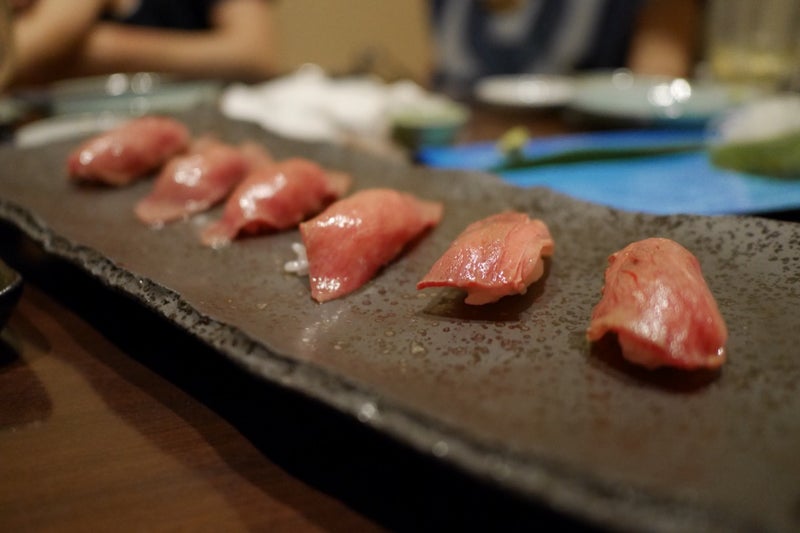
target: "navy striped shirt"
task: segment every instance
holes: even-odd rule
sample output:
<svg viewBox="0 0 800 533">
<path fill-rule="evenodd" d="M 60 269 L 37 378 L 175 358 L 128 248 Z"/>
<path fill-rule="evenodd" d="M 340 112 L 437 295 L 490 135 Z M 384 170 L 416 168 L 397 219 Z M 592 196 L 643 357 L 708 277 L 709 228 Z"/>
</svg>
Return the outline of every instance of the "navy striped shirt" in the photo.
<svg viewBox="0 0 800 533">
<path fill-rule="evenodd" d="M 624 66 L 637 14 L 644 0 L 520 0 L 517 6 L 503 11 L 487 9 L 481 0 L 432 0 L 431 15 L 437 54 L 434 82 L 438 89 L 457 94 L 468 92 L 476 80 L 491 75 L 522 73 L 563 74 L 581 70 L 614 68 Z"/>
</svg>

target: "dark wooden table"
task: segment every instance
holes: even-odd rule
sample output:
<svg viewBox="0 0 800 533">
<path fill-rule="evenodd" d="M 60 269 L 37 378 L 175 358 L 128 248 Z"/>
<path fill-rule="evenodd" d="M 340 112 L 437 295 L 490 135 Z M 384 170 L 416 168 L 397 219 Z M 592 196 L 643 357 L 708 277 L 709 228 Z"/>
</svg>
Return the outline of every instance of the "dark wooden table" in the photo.
<svg viewBox="0 0 800 533">
<path fill-rule="evenodd" d="M 15 229 L 4 225 L 0 229 L 0 255 L 25 274 L 25 292 L 0 340 L 0 531 L 174 531 L 356 531 L 531 530 L 548 524 L 578 530 L 578 524 L 419 454 L 311 400 L 254 379 L 205 346 L 70 265 L 46 258 Z M 525 123 L 535 135 L 569 131 L 557 115 L 539 114 L 524 117 L 478 109 L 462 140 L 492 139 L 514 124 Z"/>
</svg>

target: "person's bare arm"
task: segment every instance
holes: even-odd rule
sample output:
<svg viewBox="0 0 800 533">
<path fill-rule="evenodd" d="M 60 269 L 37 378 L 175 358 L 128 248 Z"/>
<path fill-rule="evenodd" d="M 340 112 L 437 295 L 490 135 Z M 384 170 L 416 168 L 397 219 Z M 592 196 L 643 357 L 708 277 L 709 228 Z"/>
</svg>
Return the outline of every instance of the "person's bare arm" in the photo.
<svg viewBox="0 0 800 533">
<path fill-rule="evenodd" d="M 80 74 L 97 74 L 124 71 L 149 71 L 168 72 L 193 77 L 211 77 L 227 79 L 260 80 L 276 73 L 277 55 L 272 6 L 268 0 L 220 0 L 211 14 L 212 29 L 205 31 L 166 30 L 124 25 L 109 22 L 98 24 L 86 40 L 80 59 Z"/>
<path fill-rule="evenodd" d="M 60 72 L 69 70 L 72 66 L 72 55 L 106 6 L 108 0 L 82 0 L 73 2 L 61 0 L 39 0 L 32 2 L 14 4 L 15 11 L 14 26 L 14 71 L 12 83 L 16 85 L 41 82 L 59 77 Z"/>
<path fill-rule="evenodd" d="M 643 10 L 633 37 L 627 65 L 636 73 L 686 77 L 691 75 L 697 53 L 698 35 L 702 15 L 698 0 L 649 0 Z"/>
</svg>

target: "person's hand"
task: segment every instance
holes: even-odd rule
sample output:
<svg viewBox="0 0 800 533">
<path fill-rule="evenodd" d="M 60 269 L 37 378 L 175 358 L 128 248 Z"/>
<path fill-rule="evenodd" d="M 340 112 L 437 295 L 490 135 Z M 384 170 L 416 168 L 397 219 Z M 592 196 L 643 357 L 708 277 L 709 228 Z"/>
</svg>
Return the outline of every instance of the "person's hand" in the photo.
<svg viewBox="0 0 800 533">
<path fill-rule="evenodd" d="M 8 6 L 13 6 L 14 71 L 10 84 L 17 86 L 42 83 L 57 76 L 72 64 L 71 59 L 98 19 L 100 14 L 106 9 L 109 0 L 82 0 L 78 2 L 69 2 L 62 0 L 10 0 Z"/>
</svg>

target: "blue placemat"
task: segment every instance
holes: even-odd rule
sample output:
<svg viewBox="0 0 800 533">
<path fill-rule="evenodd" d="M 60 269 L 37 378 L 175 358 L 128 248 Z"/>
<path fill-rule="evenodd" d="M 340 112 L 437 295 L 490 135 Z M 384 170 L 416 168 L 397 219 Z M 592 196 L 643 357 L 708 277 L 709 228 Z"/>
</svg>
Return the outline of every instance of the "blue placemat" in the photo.
<svg viewBox="0 0 800 533">
<path fill-rule="evenodd" d="M 689 152 L 639 158 L 572 163 L 497 172 L 506 181 L 519 186 L 544 186 L 577 198 L 621 209 L 658 214 L 742 214 L 765 213 L 800 208 L 800 180 L 780 179 L 723 170 L 710 164 L 706 151 Z M 532 140 L 524 148 L 525 155 L 531 157 L 551 155 L 573 150 L 651 146 L 702 142 L 706 133 L 701 130 L 634 130 L 559 136 Z M 433 167 L 478 170 L 488 170 L 502 163 L 502 156 L 492 142 L 457 146 L 424 148 L 418 154 L 419 162 Z"/>
</svg>

